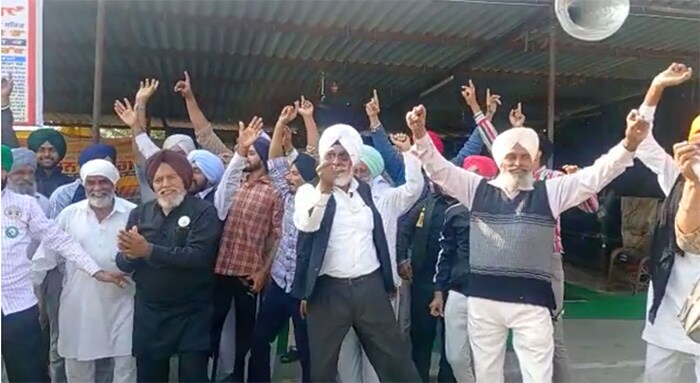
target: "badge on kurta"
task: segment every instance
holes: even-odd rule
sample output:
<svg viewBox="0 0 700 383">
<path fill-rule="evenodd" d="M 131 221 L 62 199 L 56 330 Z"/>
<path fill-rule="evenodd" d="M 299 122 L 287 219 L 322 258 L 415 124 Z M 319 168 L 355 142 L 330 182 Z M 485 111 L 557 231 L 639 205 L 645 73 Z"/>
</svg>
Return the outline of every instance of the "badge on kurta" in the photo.
<svg viewBox="0 0 700 383">
<path fill-rule="evenodd" d="M 10 219 L 17 219 L 17 220 L 21 219 L 22 215 L 22 211 L 19 207 L 15 206 L 8 206 L 4 211 L 5 216 L 9 218 Z"/>
<path fill-rule="evenodd" d="M 190 223 L 191 221 L 189 217 L 187 216 L 181 216 L 178 220 L 178 226 L 183 228 L 187 227 Z"/>
<path fill-rule="evenodd" d="M 16 238 L 19 234 L 19 230 L 17 227 L 13 226 L 10 226 L 6 228 L 5 232 L 5 236 L 10 239 L 12 239 Z"/>
</svg>

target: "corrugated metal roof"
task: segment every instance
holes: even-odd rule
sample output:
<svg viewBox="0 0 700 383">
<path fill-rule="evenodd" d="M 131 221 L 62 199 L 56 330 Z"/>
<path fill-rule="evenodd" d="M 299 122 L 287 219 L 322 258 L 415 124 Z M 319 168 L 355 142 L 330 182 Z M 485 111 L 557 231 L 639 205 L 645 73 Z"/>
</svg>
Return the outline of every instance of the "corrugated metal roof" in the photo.
<svg viewBox="0 0 700 383">
<path fill-rule="evenodd" d="M 277 1 L 269 0 L 229 1 L 189 0 L 173 1 L 153 0 L 145 1 L 107 1 L 103 102 L 103 112 L 110 112 L 114 98 L 132 97 L 141 77 L 157 77 L 163 83 L 149 110 L 153 116 L 181 119 L 187 118 L 182 101 L 171 89 L 185 69 L 192 75 L 193 87 L 206 114 L 214 121 L 227 122 L 256 112 L 275 119 L 278 108 L 302 94 L 319 96 L 321 72 L 340 86 L 339 95 L 329 95 L 329 101 L 360 107 L 374 87 L 380 91 L 384 105 L 420 93 L 451 73 L 457 76 L 455 83 L 431 96 L 435 109 L 459 108 L 456 83 L 468 76 L 495 85 L 514 98 L 539 100 L 546 96 L 547 34 L 540 21 L 529 27 L 522 24 L 540 14 L 546 25 L 547 7 L 507 6 L 496 4 L 470 4 L 457 1 Z M 602 43 L 586 44 L 559 33 L 558 42 L 563 46 L 557 56 L 557 73 L 566 78 L 556 89 L 563 98 L 579 95 L 582 100 L 605 100 L 645 86 L 648 79 L 675 59 L 674 52 L 696 52 L 695 61 L 700 53 L 700 21 L 631 15 L 620 31 Z M 90 114 L 92 98 L 96 2 L 83 0 L 46 0 L 44 25 L 45 109 L 51 112 Z M 619 79 L 618 86 L 602 88 L 577 79 Z"/>
</svg>

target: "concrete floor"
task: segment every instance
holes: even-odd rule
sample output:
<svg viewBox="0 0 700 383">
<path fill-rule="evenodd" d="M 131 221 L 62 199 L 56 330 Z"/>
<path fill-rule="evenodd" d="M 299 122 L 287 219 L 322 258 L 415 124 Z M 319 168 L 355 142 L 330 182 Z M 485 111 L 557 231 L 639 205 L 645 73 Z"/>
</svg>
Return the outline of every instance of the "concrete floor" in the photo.
<svg viewBox="0 0 700 383">
<path fill-rule="evenodd" d="M 640 337 L 644 325 L 643 321 L 599 320 L 566 320 L 565 325 L 565 332 L 567 345 L 572 362 L 574 382 L 589 383 L 641 383 L 644 366 L 645 344 Z M 279 382 L 294 382 L 298 372 L 298 364 L 284 365 L 278 364 L 275 369 L 275 380 Z M 509 352 L 506 359 L 506 382 L 520 382 L 517 360 L 513 352 Z M 693 383 L 692 366 L 688 365 L 684 370 L 684 382 Z M 437 375 L 436 361 L 437 355 L 433 359 L 433 378 Z"/>
</svg>

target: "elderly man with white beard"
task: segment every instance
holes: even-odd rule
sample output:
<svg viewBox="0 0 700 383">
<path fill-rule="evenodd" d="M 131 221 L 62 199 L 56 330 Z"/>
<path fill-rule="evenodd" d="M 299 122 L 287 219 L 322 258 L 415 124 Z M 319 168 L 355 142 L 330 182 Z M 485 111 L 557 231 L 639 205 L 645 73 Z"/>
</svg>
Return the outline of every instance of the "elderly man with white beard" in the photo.
<svg viewBox="0 0 700 383">
<path fill-rule="evenodd" d="M 213 308 L 214 263 L 216 258 L 221 230 L 221 222 L 213 205 L 187 193 L 193 178 L 192 166 L 184 154 L 164 149 L 150 157 L 145 165 L 149 186 L 156 192 L 156 200 L 145 203 L 132 210 L 125 228 L 118 235 L 118 253 L 115 260 L 120 270 L 131 274 L 136 286 L 132 353 L 136 358 L 137 382 L 167 382 L 169 377 L 170 358 L 177 354 L 179 361 L 178 381 L 183 382 L 208 382 L 207 366 Z"/>
<path fill-rule="evenodd" d="M 96 380 L 96 360 L 113 358 L 113 382 L 133 382 L 136 378 L 136 365 L 131 353 L 131 344 L 134 303 L 134 284 L 126 283 L 121 286 L 104 284 L 79 271 L 75 262 L 68 261 L 66 265 L 65 284 L 60 300 L 58 354 L 65 359 L 67 381 L 76 383 Z M 100 158 L 86 163 L 81 167 L 80 175 L 87 199 L 69 206 L 62 211 L 56 219 L 57 224 L 88 252 L 92 258 L 103 270 L 119 273 L 113 256 L 117 251 L 117 235 L 126 224 L 130 212 L 137 205 L 115 196 L 115 186 L 119 178 L 119 172 L 111 162 Z M 48 271 L 56 267 L 59 254 L 46 248 L 41 244 L 32 263 L 34 286 L 40 286 Z"/>
<path fill-rule="evenodd" d="M 412 362 L 407 341 L 402 338 L 390 301 L 397 291 L 382 218 L 375 204 L 369 185 L 353 177 L 353 166 L 360 163 L 362 140 L 358 132 L 349 125 L 334 125 L 324 131 L 319 142 L 319 153 L 322 163 L 318 168 L 319 186 L 304 185 L 300 187 L 295 198 L 294 222 L 299 230 L 297 249 L 297 271 L 291 294 L 302 300 L 301 309 L 307 316 L 307 322 L 311 360 L 311 380 L 315 382 L 335 381 L 341 344 L 351 327 L 356 332 L 360 342 L 381 381 L 394 382 L 414 382 L 420 379 Z"/>
<path fill-rule="evenodd" d="M 50 205 L 48 198 L 37 192 L 35 177 L 35 173 L 37 169 L 37 165 L 36 154 L 27 148 L 12 148 L 13 162 L 11 170 L 8 175 L 8 188 L 18 194 L 26 195 L 35 197 L 43 211 L 48 215 Z"/>
<path fill-rule="evenodd" d="M 396 253 L 398 221 L 420 198 L 424 185 L 420 162 L 414 155 L 409 152 L 411 145 L 409 137 L 403 134 L 390 136 L 396 148 L 402 153 L 405 164 L 406 184 L 391 188 L 381 175 L 384 170 L 384 163 L 380 153 L 372 147 L 367 145 L 363 146 L 360 162 L 354 168 L 355 178 L 368 184 L 371 188 L 373 200 L 382 218 L 384 230 L 389 250 L 394 283 L 397 290 L 397 295 L 392 301 L 392 307 L 397 316 L 402 295 L 402 282 L 398 273 Z M 350 329 L 343 342 L 339 358 L 338 373 L 340 382 L 380 382 L 377 374 L 364 351 L 354 330 Z"/>
<path fill-rule="evenodd" d="M 519 359 L 524 383 L 547 383 L 552 381 L 554 343 L 551 313 L 555 306 L 551 280 L 551 258 L 556 220 L 562 212 L 581 203 L 599 191 L 633 164 L 634 152 L 649 132 L 649 124 L 634 110 L 627 116 L 627 128 L 624 140 L 590 166 L 573 174 L 543 181 L 533 182 L 532 171 L 539 144 L 536 132 L 528 128 L 512 128 L 499 135 L 494 141 L 492 151 L 501 173 L 491 181 L 456 166 L 439 155 L 426 132 L 426 112 L 422 104 L 409 112 L 405 118 L 416 142 L 416 150 L 430 179 L 470 210 L 470 253 L 469 296 L 458 304 L 466 306 L 468 316 L 469 338 L 473 353 L 476 381 L 496 383 L 505 381 L 503 372 L 507 335 L 510 328 L 514 335 L 513 344 Z"/>
</svg>

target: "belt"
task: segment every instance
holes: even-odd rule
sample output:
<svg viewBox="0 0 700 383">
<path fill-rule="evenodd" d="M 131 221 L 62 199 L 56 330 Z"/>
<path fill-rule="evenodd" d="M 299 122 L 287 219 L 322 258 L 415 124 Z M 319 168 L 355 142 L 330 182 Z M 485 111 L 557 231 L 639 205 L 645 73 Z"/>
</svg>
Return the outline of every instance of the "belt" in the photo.
<svg viewBox="0 0 700 383">
<path fill-rule="evenodd" d="M 353 278 L 337 278 L 325 275 L 319 277 L 319 279 L 327 283 L 347 285 L 351 286 L 352 285 L 361 283 L 379 274 L 379 269 L 365 275 Z"/>
</svg>

